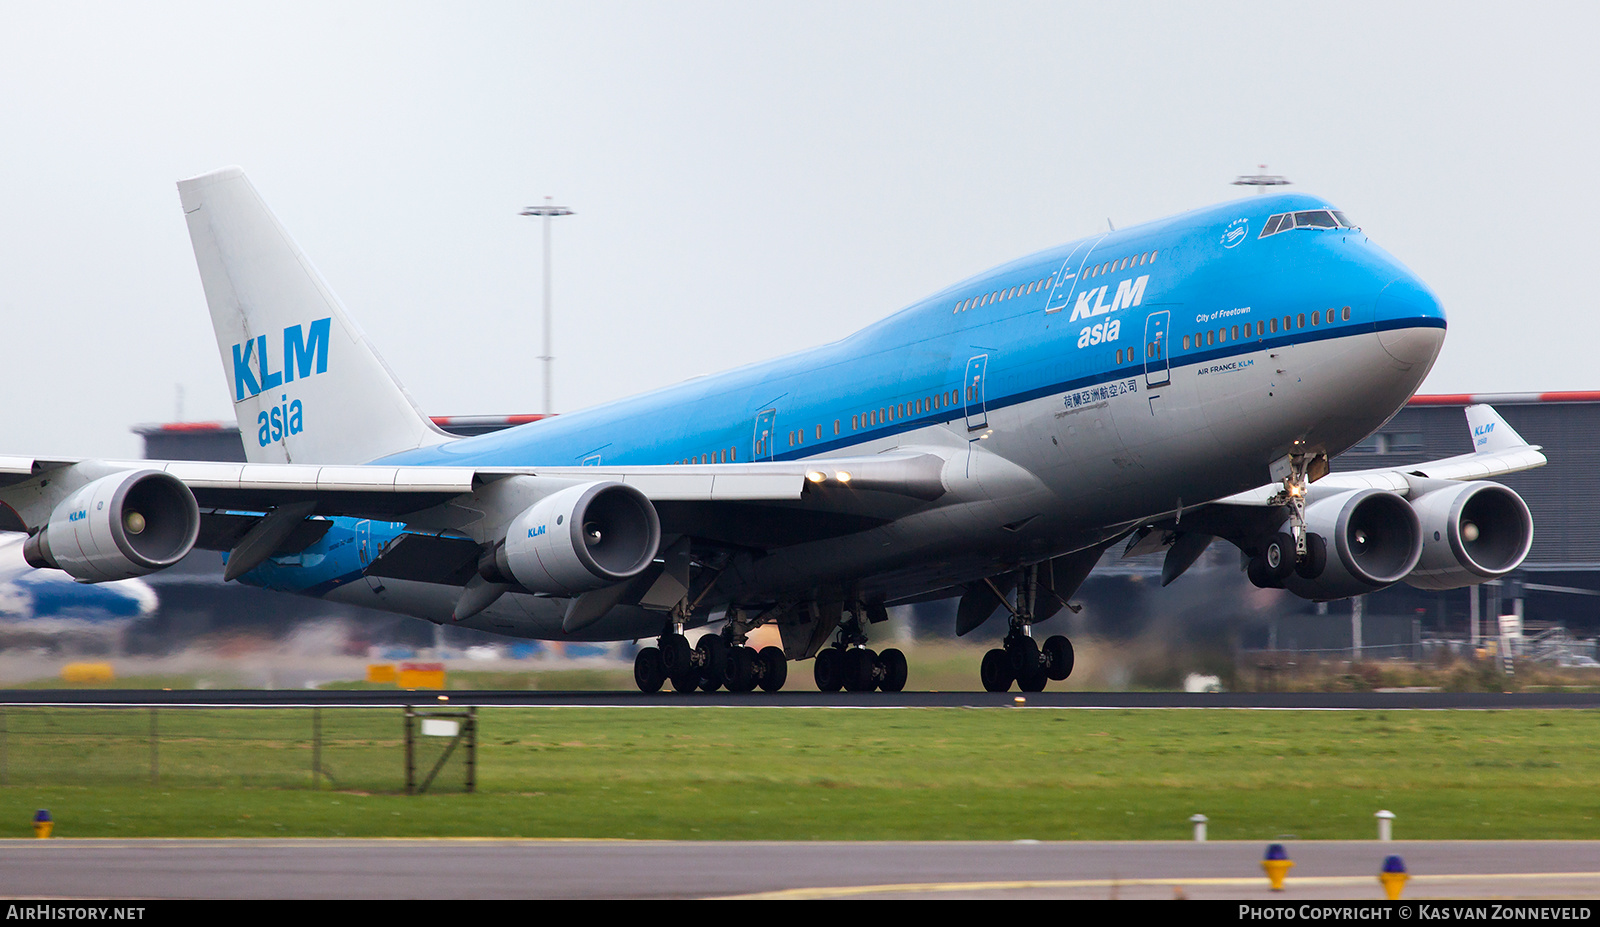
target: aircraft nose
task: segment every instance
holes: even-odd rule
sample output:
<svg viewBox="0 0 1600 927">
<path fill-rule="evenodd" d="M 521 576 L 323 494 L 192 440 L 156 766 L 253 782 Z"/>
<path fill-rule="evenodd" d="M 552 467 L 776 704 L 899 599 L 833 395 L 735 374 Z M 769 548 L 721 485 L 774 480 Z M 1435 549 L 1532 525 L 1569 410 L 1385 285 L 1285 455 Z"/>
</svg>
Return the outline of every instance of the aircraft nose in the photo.
<svg viewBox="0 0 1600 927">
<path fill-rule="evenodd" d="M 1407 365 L 1432 363 L 1441 348 L 1446 326 L 1445 315 L 1437 296 L 1421 281 L 1410 275 L 1403 275 L 1387 285 L 1376 299 L 1375 318 L 1381 345 L 1396 361 Z"/>
</svg>

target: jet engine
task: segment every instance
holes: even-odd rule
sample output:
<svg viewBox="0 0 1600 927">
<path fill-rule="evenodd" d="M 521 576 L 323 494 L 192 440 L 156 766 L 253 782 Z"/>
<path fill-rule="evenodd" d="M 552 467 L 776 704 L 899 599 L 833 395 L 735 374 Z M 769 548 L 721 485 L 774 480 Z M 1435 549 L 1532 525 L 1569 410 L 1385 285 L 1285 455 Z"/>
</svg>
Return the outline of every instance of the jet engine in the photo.
<svg viewBox="0 0 1600 927">
<path fill-rule="evenodd" d="M 1500 484 L 1482 481 L 1449 484 L 1416 497 L 1411 501 L 1421 523 L 1423 543 L 1420 561 L 1405 582 L 1423 589 L 1443 590 L 1478 584 L 1503 575 L 1518 567 L 1531 549 L 1533 526 L 1529 508 L 1516 492 Z"/>
<path fill-rule="evenodd" d="M 1315 501 L 1306 507 L 1307 530 L 1322 537 L 1326 543 L 1326 562 L 1319 574 L 1309 577 L 1296 573 L 1285 578 L 1284 587 L 1299 596 L 1316 600 L 1336 599 L 1376 591 L 1405 578 L 1417 564 L 1423 547 L 1418 515 L 1403 497 L 1391 492 L 1371 489 L 1340 493 Z"/>
<path fill-rule="evenodd" d="M 490 582 L 513 582 L 534 593 L 570 596 L 614 584 L 637 575 L 650 565 L 660 544 L 660 521 L 652 502 L 635 487 L 616 482 L 606 481 L 574 485 L 545 496 L 510 522 L 506 538 L 479 569 Z"/>
<path fill-rule="evenodd" d="M 80 582 L 95 583 L 143 576 L 174 565 L 190 552 L 198 536 L 200 521 L 196 500 L 186 485 L 175 477 L 157 470 L 130 470 L 102 477 L 76 490 L 55 508 L 46 524 L 24 542 L 24 557 L 31 567 L 61 569 Z"/>
</svg>

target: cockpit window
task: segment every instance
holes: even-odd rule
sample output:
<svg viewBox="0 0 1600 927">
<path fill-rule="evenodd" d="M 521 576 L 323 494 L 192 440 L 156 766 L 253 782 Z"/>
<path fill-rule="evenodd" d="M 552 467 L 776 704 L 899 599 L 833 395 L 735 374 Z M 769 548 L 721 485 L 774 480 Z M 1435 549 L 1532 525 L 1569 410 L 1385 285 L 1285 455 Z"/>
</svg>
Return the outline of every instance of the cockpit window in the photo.
<svg viewBox="0 0 1600 927">
<path fill-rule="evenodd" d="M 1258 237 L 1263 238 L 1282 232 L 1294 229 L 1311 229 L 1354 228 L 1342 212 L 1327 210 L 1308 210 L 1271 216 L 1264 225 L 1262 231 Z"/>
</svg>

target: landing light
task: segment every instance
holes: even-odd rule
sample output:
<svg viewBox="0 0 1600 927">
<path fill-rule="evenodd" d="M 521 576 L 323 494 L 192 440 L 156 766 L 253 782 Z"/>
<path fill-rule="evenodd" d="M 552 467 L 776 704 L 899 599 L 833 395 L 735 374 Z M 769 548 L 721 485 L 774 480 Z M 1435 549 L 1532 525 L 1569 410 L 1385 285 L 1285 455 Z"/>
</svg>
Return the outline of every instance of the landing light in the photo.
<svg viewBox="0 0 1600 927">
<path fill-rule="evenodd" d="M 836 481 L 842 484 L 850 482 L 852 476 L 850 472 L 845 470 L 835 471 L 834 477 Z"/>
<path fill-rule="evenodd" d="M 823 472 L 813 470 L 806 473 L 806 478 L 809 482 L 819 484 L 825 481 L 826 476 Z"/>
</svg>

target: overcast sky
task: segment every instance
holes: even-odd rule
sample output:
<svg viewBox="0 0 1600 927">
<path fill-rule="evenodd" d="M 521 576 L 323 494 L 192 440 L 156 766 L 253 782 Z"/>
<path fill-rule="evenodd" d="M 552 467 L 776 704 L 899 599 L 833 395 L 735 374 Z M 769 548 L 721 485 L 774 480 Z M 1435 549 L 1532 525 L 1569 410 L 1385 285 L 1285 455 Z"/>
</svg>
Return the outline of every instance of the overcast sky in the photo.
<svg viewBox="0 0 1600 927">
<path fill-rule="evenodd" d="M 174 181 L 225 165 L 241 164 L 428 414 L 539 410 L 539 222 L 516 214 L 548 193 L 577 214 L 556 221 L 556 409 L 586 406 L 836 338 L 980 269 L 1102 229 L 1108 217 L 1121 227 L 1240 195 L 1229 181 L 1261 164 L 1335 203 L 1442 295 L 1451 332 L 1424 392 L 1598 389 L 1597 324 L 1585 290 L 1600 212 L 1596 174 L 1600 6 L 1592 3 L 1035 3 L 741 2 L 72 4 L 0 1 L 0 309 L 5 341 L 0 453 L 136 456 L 131 423 L 171 420 L 181 385 L 184 419 L 233 419 Z"/>
</svg>

